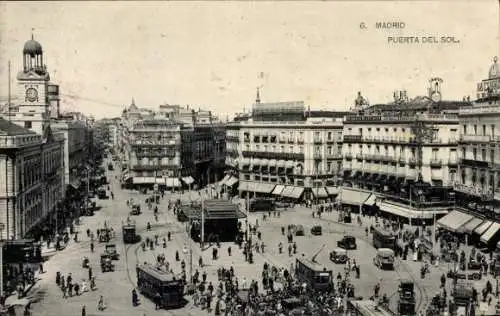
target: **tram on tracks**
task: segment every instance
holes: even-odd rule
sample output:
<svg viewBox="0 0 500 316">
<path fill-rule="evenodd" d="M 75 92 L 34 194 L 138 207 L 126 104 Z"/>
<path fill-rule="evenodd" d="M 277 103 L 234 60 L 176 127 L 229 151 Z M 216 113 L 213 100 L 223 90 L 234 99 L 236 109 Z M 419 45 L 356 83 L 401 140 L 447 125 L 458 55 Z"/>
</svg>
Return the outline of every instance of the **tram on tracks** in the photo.
<svg viewBox="0 0 500 316">
<path fill-rule="evenodd" d="M 140 293 L 154 300 L 159 296 L 159 304 L 162 308 L 167 309 L 181 307 L 184 302 L 184 283 L 181 277 L 173 274 L 151 264 L 146 263 L 137 266 L 137 286 Z"/>
<path fill-rule="evenodd" d="M 346 315 L 351 316 L 396 316 L 397 314 L 393 312 L 386 307 L 379 304 L 375 301 L 371 300 L 348 300 L 347 302 Z"/>
</svg>

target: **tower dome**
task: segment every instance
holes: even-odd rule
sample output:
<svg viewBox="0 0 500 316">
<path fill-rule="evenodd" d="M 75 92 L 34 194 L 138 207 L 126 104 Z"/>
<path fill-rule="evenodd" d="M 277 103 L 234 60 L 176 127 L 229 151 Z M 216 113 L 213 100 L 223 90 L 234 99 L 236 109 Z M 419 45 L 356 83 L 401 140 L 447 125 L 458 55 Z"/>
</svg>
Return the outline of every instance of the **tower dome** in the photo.
<svg viewBox="0 0 500 316">
<path fill-rule="evenodd" d="M 42 54 L 42 47 L 40 43 L 34 40 L 33 35 L 32 38 L 25 43 L 23 51 L 23 54 L 35 55 Z"/>
<path fill-rule="evenodd" d="M 497 78 L 500 77 L 500 67 L 498 63 L 498 58 L 496 55 L 493 60 L 494 62 L 491 66 L 489 70 L 489 79 Z"/>
</svg>

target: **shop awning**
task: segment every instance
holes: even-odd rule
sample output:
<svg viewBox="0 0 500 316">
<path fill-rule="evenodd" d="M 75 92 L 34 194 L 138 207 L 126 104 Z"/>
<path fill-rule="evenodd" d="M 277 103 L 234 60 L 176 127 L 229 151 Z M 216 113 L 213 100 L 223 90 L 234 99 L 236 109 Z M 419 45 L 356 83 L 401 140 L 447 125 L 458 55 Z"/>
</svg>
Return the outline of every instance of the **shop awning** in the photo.
<svg viewBox="0 0 500 316">
<path fill-rule="evenodd" d="M 237 178 L 233 176 L 232 176 L 224 183 L 225 185 L 230 187 L 234 185 L 238 182 L 238 178 Z"/>
<path fill-rule="evenodd" d="M 422 212 L 423 211 L 417 211 L 409 209 L 407 207 L 385 202 L 376 203 L 381 211 L 406 218 L 419 218 L 430 219 L 434 218 L 434 215 L 443 214 L 449 213 L 445 210 L 426 211 Z"/>
<path fill-rule="evenodd" d="M 249 183 L 246 181 L 240 181 L 238 189 L 240 191 L 250 191 L 248 190 L 249 186 Z"/>
<path fill-rule="evenodd" d="M 328 197 L 328 193 L 325 188 L 312 188 L 312 191 L 315 197 L 318 198 L 324 198 Z"/>
<path fill-rule="evenodd" d="M 276 167 L 277 165 L 277 161 L 273 159 L 271 161 L 270 159 L 268 165 L 271 169 L 271 167 Z"/>
<path fill-rule="evenodd" d="M 133 179 L 133 183 L 136 184 L 152 184 L 156 183 L 156 181 L 155 177 L 134 177 Z"/>
<path fill-rule="evenodd" d="M 452 232 L 457 232 L 457 231 L 461 226 L 465 224 L 473 218 L 473 216 L 459 211 L 454 210 L 448 214 L 437 221 L 437 225 L 442 227 Z"/>
<path fill-rule="evenodd" d="M 285 166 L 285 168 L 294 168 L 295 166 L 295 162 L 291 161 L 286 161 Z"/>
<path fill-rule="evenodd" d="M 282 192 L 281 195 L 285 196 L 286 197 L 293 197 L 294 186 L 286 186 Z"/>
<path fill-rule="evenodd" d="M 266 159 L 262 159 L 260 162 L 260 165 L 263 166 L 268 166 L 269 162 L 270 161 Z"/>
<path fill-rule="evenodd" d="M 254 182 L 253 185 L 253 192 L 260 193 L 271 193 L 275 187 L 277 185 L 273 183 L 268 183 Z"/>
<path fill-rule="evenodd" d="M 326 187 L 326 190 L 330 196 L 334 196 L 340 193 L 339 192 L 339 191 L 338 187 Z"/>
<path fill-rule="evenodd" d="M 364 203 L 364 204 L 369 206 L 373 206 L 375 205 L 377 196 L 375 194 L 371 194 L 368 198 Z"/>
<path fill-rule="evenodd" d="M 228 174 L 228 175 L 225 176 L 218 184 L 220 185 L 224 185 L 231 177 L 232 176 Z"/>
<path fill-rule="evenodd" d="M 292 198 L 293 198 L 297 199 L 300 198 L 304 191 L 304 188 L 302 187 L 295 187 L 292 193 Z"/>
<path fill-rule="evenodd" d="M 160 177 L 156 177 L 158 178 L 155 178 L 155 183 L 158 184 L 164 185 L 165 183 L 165 178 Z"/>
<path fill-rule="evenodd" d="M 482 220 L 478 218 L 473 218 L 459 229 L 459 231 L 464 232 L 462 233 L 472 234 L 472 231 L 473 233 L 475 229 L 483 223 L 483 220 Z"/>
<path fill-rule="evenodd" d="M 474 232 L 475 233 L 479 235 L 481 235 L 487 231 L 492 224 L 492 222 L 487 220 L 484 220 L 482 224 L 475 229 Z"/>
<path fill-rule="evenodd" d="M 480 240 L 485 243 L 488 243 L 491 239 L 498 231 L 500 228 L 500 223 L 494 222 L 488 229 L 486 232 L 481 235 Z"/>
<path fill-rule="evenodd" d="M 342 189 L 339 195 L 340 195 L 340 199 L 341 203 L 352 205 L 359 205 L 357 206 L 363 205 L 366 200 L 370 197 L 371 193 L 364 192 L 342 188 Z"/>
<path fill-rule="evenodd" d="M 286 164 L 286 161 L 282 160 L 279 160 L 277 163 L 277 167 L 280 168 L 284 168 Z"/>
<path fill-rule="evenodd" d="M 194 183 L 194 178 L 190 177 L 192 176 L 186 176 L 188 177 L 183 177 L 182 180 L 185 184 L 190 185 L 193 183 Z"/>
<path fill-rule="evenodd" d="M 283 190 L 285 189 L 285 186 L 283 185 L 276 185 L 276 186 L 273 191 L 272 194 L 275 195 L 281 195 Z"/>
</svg>

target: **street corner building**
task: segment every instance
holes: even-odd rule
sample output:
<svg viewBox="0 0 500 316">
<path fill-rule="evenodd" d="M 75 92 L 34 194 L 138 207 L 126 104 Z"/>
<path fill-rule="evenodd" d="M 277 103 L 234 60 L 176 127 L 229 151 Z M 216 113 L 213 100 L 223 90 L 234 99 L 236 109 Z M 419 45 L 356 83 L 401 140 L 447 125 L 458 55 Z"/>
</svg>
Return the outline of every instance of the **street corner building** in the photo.
<svg viewBox="0 0 500 316">
<path fill-rule="evenodd" d="M 131 105 L 124 110 L 118 123 L 110 124 L 109 135 L 117 145 L 117 153 L 122 172 L 121 181 L 124 187 L 138 189 L 143 191 L 156 188 L 161 191 L 172 190 L 191 189 L 219 181 L 223 177 L 225 165 L 225 125 L 209 111 L 192 109 L 178 105 L 160 105 L 158 111 L 138 108 L 133 99 Z"/>
<path fill-rule="evenodd" d="M 324 111 L 315 111 L 307 109 L 303 101 L 261 103 L 259 90 L 257 96 L 250 112 L 237 115 L 233 121 L 227 124 L 226 147 L 226 159 L 227 173 L 221 184 L 227 192 L 244 197 L 273 197 L 292 202 L 313 201 L 326 201 L 334 198 L 338 192 L 337 185 L 341 183 L 342 171 L 342 119 L 346 112 Z"/>
<path fill-rule="evenodd" d="M 9 87 L 9 102 L 7 110 L 1 114 L 0 127 L 0 232 L 2 239 L 17 239 L 28 237 L 38 238 L 48 228 L 61 198 L 64 194 L 64 136 L 51 130 L 50 108 L 51 104 L 49 97 L 50 77 L 46 67 L 43 63 L 43 53 L 42 46 L 32 38 L 26 42 L 22 53 L 23 61 L 22 67 L 17 76 L 17 96 L 18 104 L 14 105 L 10 103 L 10 83 Z"/>
<path fill-rule="evenodd" d="M 454 203 L 453 185 L 456 180 L 458 164 L 457 148 L 459 137 L 459 122 L 458 113 L 460 108 L 472 108 L 471 101 L 444 101 L 441 97 L 442 79 L 432 78 L 426 95 L 409 98 L 406 91 L 394 91 L 394 101 L 388 104 L 369 105 L 360 92 L 351 113 L 345 117 L 343 131 L 343 176 L 344 184 L 339 197 L 339 203 L 344 211 L 369 214 L 377 213 L 413 225 L 421 225 L 428 224 L 452 210 Z"/>
</svg>

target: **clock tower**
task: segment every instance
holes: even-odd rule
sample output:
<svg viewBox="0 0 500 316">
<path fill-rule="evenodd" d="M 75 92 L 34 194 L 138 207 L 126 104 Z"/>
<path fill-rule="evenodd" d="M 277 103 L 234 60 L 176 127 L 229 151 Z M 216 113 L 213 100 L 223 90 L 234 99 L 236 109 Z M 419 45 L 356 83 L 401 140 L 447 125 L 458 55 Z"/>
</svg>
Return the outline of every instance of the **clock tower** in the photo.
<svg viewBox="0 0 500 316">
<path fill-rule="evenodd" d="M 23 69 L 17 74 L 17 90 L 19 102 L 17 108 L 11 117 L 12 122 L 29 129 L 38 134 L 44 135 L 49 127 L 50 120 L 49 109 L 50 104 L 48 100 L 48 89 L 50 78 L 46 67 L 43 63 L 43 52 L 42 47 L 32 36 L 31 40 L 27 41 L 24 46 L 23 53 Z"/>
</svg>

